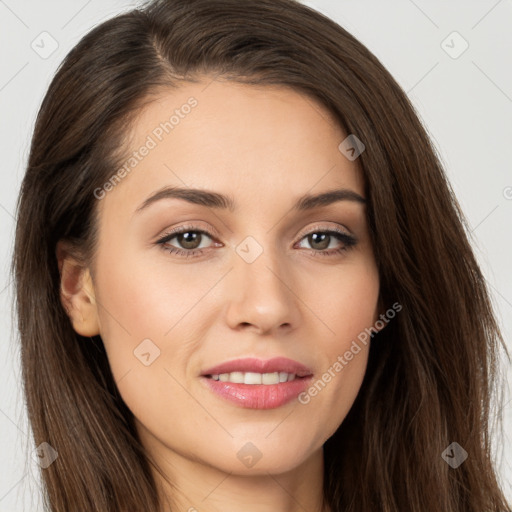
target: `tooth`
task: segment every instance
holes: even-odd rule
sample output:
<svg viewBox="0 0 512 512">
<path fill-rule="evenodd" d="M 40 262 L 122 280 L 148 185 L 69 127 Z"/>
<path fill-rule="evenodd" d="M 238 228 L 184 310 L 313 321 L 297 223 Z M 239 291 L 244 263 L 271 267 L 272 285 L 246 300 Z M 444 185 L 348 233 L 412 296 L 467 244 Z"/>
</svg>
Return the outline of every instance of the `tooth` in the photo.
<svg viewBox="0 0 512 512">
<path fill-rule="evenodd" d="M 244 383 L 244 373 L 242 372 L 233 372 L 229 374 L 229 381 L 235 383 Z"/>
<path fill-rule="evenodd" d="M 273 373 L 266 373 L 262 374 L 262 384 L 275 384 L 279 383 L 279 375 L 278 371 Z"/>
<path fill-rule="evenodd" d="M 295 380 L 297 376 L 294 374 L 289 374 L 286 372 L 281 372 L 265 373 L 263 374 L 255 372 L 230 372 L 232 373 L 214 374 L 211 375 L 212 380 L 224 382 L 241 383 L 249 384 L 253 385 L 257 384 L 270 385 L 287 382 Z"/>
<path fill-rule="evenodd" d="M 246 372 L 244 376 L 244 383 L 247 384 L 261 384 L 262 382 L 262 376 L 260 373 Z"/>
</svg>

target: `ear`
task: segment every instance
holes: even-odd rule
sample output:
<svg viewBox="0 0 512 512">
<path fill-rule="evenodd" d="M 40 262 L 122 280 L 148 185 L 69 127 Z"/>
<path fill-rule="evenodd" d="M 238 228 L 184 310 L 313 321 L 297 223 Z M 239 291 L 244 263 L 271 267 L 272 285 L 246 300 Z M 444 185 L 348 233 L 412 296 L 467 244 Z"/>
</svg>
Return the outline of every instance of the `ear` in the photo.
<svg viewBox="0 0 512 512">
<path fill-rule="evenodd" d="M 96 335 L 100 333 L 96 299 L 92 280 L 89 269 L 83 266 L 73 254 L 70 244 L 64 241 L 58 241 L 56 249 L 56 253 L 60 277 L 60 296 L 61 302 L 69 317 L 75 331 L 82 336 L 89 337 Z"/>
</svg>

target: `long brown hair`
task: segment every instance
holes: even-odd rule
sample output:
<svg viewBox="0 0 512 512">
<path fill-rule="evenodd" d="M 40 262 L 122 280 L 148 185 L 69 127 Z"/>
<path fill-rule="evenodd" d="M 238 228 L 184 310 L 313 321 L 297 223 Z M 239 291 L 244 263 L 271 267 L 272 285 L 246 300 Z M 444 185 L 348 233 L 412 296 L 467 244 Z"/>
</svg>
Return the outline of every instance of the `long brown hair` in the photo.
<svg viewBox="0 0 512 512">
<path fill-rule="evenodd" d="M 353 407 L 335 434 L 325 444 L 324 498 L 333 511 L 488 512 L 509 510 L 493 466 L 489 419 L 493 418 L 493 398 L 497 389 L 499 347 L 506 349 L 493 313 L 486 284 L 469 243 L 468 227 L 427 134 L 405 93 L 373 54 L 333 20 L 293 0 L 159 0 L 115 17 L 92 29 L 67 55 L 48 89 L 37 118 L 27 169 L 20 192 L 13 264 L 25 396 L 36 447 L 45 441 L 59 452 L 56 460 L 42 471 L 45 501 L 52 512 L 159 511 L 156 484 L 151 475 L 151 461 L 138 439 L 131 414 L 118 393 L 100 337 L 85 338 L 75 333 L 60 300 L 60 278 L 55 251 L 58 240 L 69 240 L 89 266 L 95 250 L 98 202 L 93 192 L 112 176 L 122 161 L 122 143 L 141 108 L 157 90 L 176 86 L 205 74 L 250 84 L 287 86 L 312 97 L 329 110 L 346 134 L 355 134 L 367 147 L 358 159 L 365 181 L 368 222 L 380 275 L 382 300 L 386 306 L 398 302 L 403 309 L 389 325 L 373 337 L 365 379 Z M 457 469 L 448 465 L 440 454 L 455 441 L 469 454 Z"/>
</svg>

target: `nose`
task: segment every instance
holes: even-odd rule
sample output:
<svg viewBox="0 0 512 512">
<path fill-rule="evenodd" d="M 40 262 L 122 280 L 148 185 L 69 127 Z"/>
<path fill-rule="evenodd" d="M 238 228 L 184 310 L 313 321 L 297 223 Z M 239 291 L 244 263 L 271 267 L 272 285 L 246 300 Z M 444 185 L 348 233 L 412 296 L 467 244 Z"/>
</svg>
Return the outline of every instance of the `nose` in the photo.
<svg viewBox="0 0 512 512">
<path fill-rule="evenodd" d="M 279 261 L 275 253 L 271 254 L 265 250 L 255 261 L 249 263 L 234 253 L 234 268 L 229 274 L 226 286 L 229 298 L 227 307 L 226 320 L 229 326 L 234 330 L 248 329 L 253 330 L 261 334 L 270 334 L 285 330 L 292 330 L 298 326 L 300 319 L 300 300 L 293 281 L 292 273 L 283 269 L 283 262 Z"/>
</svg>

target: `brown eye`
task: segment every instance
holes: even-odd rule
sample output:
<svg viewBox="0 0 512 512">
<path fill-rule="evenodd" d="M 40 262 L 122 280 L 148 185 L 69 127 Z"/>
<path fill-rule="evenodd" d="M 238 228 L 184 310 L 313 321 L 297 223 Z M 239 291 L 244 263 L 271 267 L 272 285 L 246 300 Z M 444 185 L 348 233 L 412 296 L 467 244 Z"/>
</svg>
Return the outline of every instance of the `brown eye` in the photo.
<svg viewBox="0 0 512 512">
<path fill-rule="evenodd" d="M 306 240 L 312 250 L 312 255 L 321 255 L 330 256 L 342 253 L 342 252 L 347 250 L 357 243 L 355 237 L 341 231 L 331 230 L 317 230 L 304 236 L 302 240 Z M 329 250 L 327 250 L 333 239 L 338 241 L 338 247 L 333 247 Z"/>
<path fill-rule="evenodd" d="M 176 238 L 182 248 L 186 249 L 190 249 L 190 250 L 198 248 L 202 239 L 203 235 L 202 233 L 191 231 L 186 232 L 177 234 L 174 238 Z"/>
<path fill-rule="evenodd" d="M 167 234 L 160 238 L 156 243 L 162 246 L 162 248 L 171 253 L 186 256 L 193 256 L 204 251 L 202 250 L 209 247 L 203 244 L 208 239 L 212 240 L 212 235 L 201 229 L 189 227 L 184 227 Z M 172 243 L 169 243 L 173 240 L 176 240 Z"/>
</svg>

